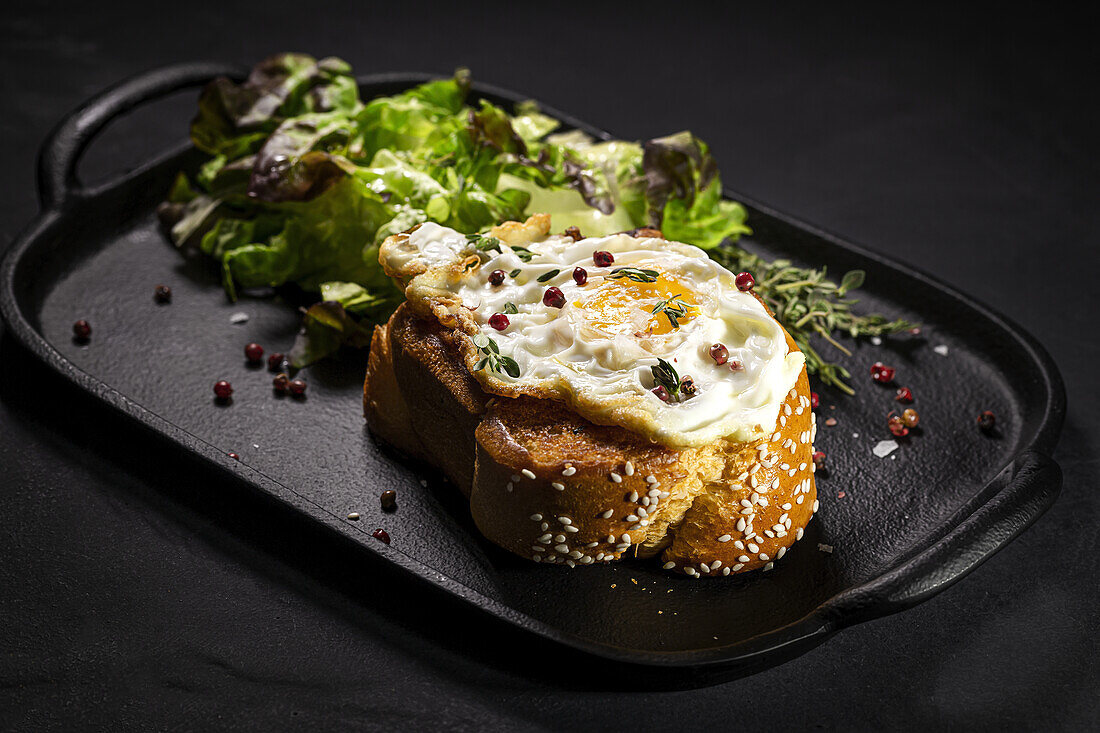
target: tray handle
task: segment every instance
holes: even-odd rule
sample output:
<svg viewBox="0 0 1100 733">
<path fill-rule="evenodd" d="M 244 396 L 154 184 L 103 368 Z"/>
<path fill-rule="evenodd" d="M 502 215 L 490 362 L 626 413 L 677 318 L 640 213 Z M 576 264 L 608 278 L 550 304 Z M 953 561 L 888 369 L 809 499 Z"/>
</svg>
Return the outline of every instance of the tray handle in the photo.
<svg viewBox="0 0 1100 733">
<path fill-rule="evenodd" d="M 82 194 L 83 188 L 76 175 L 76 167 L 84 150 L 99 131 L 113 118 L 143 103 L 185 88 L 205 84 L 217 76 L 244 77 L 240 66 L 211 62 L 193 62 L 162 67 L 137 75 L 110 87 L 86 102 L 69 114 L 53 129 L 40 150 L 38 160 L 38 189 L 42 209 L 61 207 L 65 202 Z"/>
<path fill-rule="evenodd" d="M 870 616 L 884 616 L 883 604 L 895 610 L 908 608 L 952 584 L 970 572 L 1035 522 L 1056 499 L 1062 484 L 1062 470 L 1050 457 L 1033 450 L 1023 451 L 991 484 L 1001 484 L 984 504 L 926 551 L 894 568 L 868 585 L 853 590 L 844 603 L 859 616 L 859 608 L 870 610 Z"/>
</svg>

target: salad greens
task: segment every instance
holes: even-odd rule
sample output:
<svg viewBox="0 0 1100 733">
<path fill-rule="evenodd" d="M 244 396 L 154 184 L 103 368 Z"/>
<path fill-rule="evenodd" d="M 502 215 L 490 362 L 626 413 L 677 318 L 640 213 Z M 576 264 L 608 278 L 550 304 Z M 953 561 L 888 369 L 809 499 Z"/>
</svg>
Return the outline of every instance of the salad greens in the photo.
<svg viewBox="0 0 1100 733">
<path fill-rule="evenodd" d="M 577 130 L 566 130 L 530 102 L 510 112 L 486 101 L 469 99 L 470 73 L 460 68 L 452 78 L 424 83 L 394 96 L 362 101 L 349 64 L 333 57 L 320 60 L 301 54 L 281 54 L 260 62 L 242 84 L 220 77 L 204 89 L 190 130 L 194 145 L 211 157 L 191 180 L 180 173 L 160 211 L 176 246 L 196 247 L 219 262 L 226 291 L 235 300 L 240 289 L 294 285 L 322 298 L 306 312 L 303 331 L 291 354 L 295 368 L 320 360 L 343 345 L 368 346 L 372 323 L 384 320 L 403 298 L 378 263 L 378 247 L 385 238 L 428 220 L 474 235 L 506 220 L 520 220 L 537 211 L 551 214 L 554 231 L 576 226 L 588 237 L 645 227 L 659 228 L 667 238 L 691 243 L 732 264 L 749 255 L 729 243 L 749 231 L 743 206 L 723 198 L 718 168 L 706 144 L 687 131 L 645 142 L 597 141 Z M 842 370 L 827 364 L 808 344 L 813 331 L 828 338 L 834 327 L 846 326 L 852 335 L 862 335 L 864 321 L 822 322 L 804 317 L 821 309 L 775 308 L 821 377 L 838 384 Z M 793 282 L 783 268 L 759 280 L 763 297 Z M 845 290 L 824 281 L 833 288 L 817 289 L 815 299 L 842 300 Z M 874 333 L 893 332 L 910 325 L 873 320 Z"/>
</svg>

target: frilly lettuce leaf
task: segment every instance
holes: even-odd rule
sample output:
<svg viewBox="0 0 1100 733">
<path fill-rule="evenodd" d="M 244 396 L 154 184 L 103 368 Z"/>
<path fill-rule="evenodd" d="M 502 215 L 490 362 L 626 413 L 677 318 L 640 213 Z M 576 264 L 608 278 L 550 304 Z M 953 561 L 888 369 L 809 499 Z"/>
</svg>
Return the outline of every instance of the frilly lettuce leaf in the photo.
<svg viewBox="0 0 1100 733">
<path fill-rule="evenodd" d="M 191 130 L 194 145 L 211 156 L 191 181 L 181 175 L 159 211 L 176 245 L 197 247 L 221 263 L 226 291 L 234 299 L 241 288 L 276 287 L 292 283 L 324 299 L 307 312 L 304 341 L 295 350 L 295 364 L 304 365 L 346 343 L 362 345 L 370 332 L 359 320 L 382 320 L 402 298 L 377 261 L 379 244 L 387 237 L 429 219 L 465 232 L 482 231 L 502 221 L 547 211 L 557 230 L 576 225 L 588 237 L 653 225 L 670 237 L 708 248 L 746 231 L 742 207 L 722 199 L 716 166 L 706 146 L 688 132 L 640 143 L 619 141 L 597 142 L 576 131 L 559 132 L 560 123 L 528 102 L 510 112 L 483 99 L 469 105 L 470 74 L 461 68 L 452 78 L 428 82 L 396 95 L 361 102 L 350 66 L 339 59 L 284 53 L 261 62 L 241 84 L 218 78 L 203 91 Z"/>
</svg>

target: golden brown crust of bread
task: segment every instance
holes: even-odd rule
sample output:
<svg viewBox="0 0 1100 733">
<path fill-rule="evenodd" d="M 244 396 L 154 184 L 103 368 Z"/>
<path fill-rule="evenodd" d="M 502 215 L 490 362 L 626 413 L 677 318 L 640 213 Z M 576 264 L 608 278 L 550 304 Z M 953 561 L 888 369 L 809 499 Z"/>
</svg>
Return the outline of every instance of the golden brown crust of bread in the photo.
<svg viewBox="0 0 1100 733">
<path fill-rule="evenodd" d="M 386 325 L 376 329 L 364 392 L 365 413 L 373 433 L 406 453 L 437 466 L 470 498 L 473 518 L 485 536 L 506 549 L 539 562 L 582 564 L 611 561 L 630 551 L 646 557 L 660 553 L 665 566 L 694 576 L 727 574 L 771 566 L 801 534 L 817 506 L 812 463 L 813 418 L 805 369 L 781 408 L 779 424 L 767 439 L 750 444 L 721 442 L 713 446 L 676 450 L 653 443 L 621 427 L 594 425 L 558 402 L 522 397 L 514 399 L 486 394 L 464 366 L 453 339 L 435 319 L 423 318 L 402 305 Z"/>
</svg>

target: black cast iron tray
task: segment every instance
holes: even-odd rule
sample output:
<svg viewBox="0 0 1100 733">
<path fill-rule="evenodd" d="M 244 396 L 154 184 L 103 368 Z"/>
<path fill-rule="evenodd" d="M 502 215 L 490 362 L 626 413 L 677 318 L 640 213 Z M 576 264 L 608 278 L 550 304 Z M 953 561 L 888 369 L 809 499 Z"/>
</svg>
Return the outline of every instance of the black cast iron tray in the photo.
<svg viewBox="0 0 1100 733">
<path fill-rule="evenodd" d="M 822 390 L 817 445 L 829 454 L 829 474 L 819 478 L 821 510 L 804 537 L 771 572 L 697 581 L 660 572 L 652 562 L 572 569 L 532 564 L 502 552 L 480 537 L 457 490 L 375 445 L 362 423 L 359 398 L 366 354 L 350 354 L 307 371 L 310 388 L 306 401 L 274 398 L 268 373 L 245 366 L 241 347 L 254 339 L 273 351 L 289 348 L 298 324 L 296 310 L 277 296 L 227 303 L 214 268 L 200 259 L 180 257 L 159 229 L 154 211 L 178 170 L 194 171 L 203 157 L 182 145 L 114 181 L 92 188 L 79 184 L 74 169 L 87 144 L 109 121 L 145 101 L 242 70 L 215 64 L 186 64 L 145 73 L 104 92 L 67 117 L 44 144 L 39 160 L 40 215 L 11 247 L 3 263 L 0 306 L 12 333 L 51 369 L 196 459 L 240 480 L 355 543 L 353 551 L 370 553 L 510 624 L 606 659 L 635 664 L 729 669 L 769 663 L 805 651 L 844 626 L 912 607 L 959 580 L 1036 520 L 1058 496 L 1062 474 L 1050 457 L 1064 416 L 1064 391 L 1056 366 L 1033 338 L 1007 319 L 928 276 L 731 193 L 747 205 L 754 234 L 742 243 L 751 250 L 844 271 L 855 267 L 868 271 L 861 306 L 924 323 L 923 335 L 852 344 L 856 398 Z M 886 459 L 871 455 L 893 402 L 893 389 L 876 386 L 866 377 L 867 365 L 879 358 L 898 367 L 898 382 L 914 389 L 924 428 Z M 362 78 L 363 98 L 395 93 L 427 78 L 424 74 L 390 74 Z M 210 384 L 224 377 L 236 389 L 231 406 L 215 405 Z M 977 430 L 974 417 L 984 408 L 996 411 L 999 428 L 991 437 Z M 526 97 L 479 84 L 473 93 L 507 105 Z M 95 331 L 89 344 L 73 342 L 70 324 L 88 318 Z M 390 487 L 398 490 L 399 511 L 382 514 L 377 495 Z M 174 289 L 172 305 L 155 305 L 152 288 L 163 281 Z M 549 108 L 562 121 L 602 138 L 608 134 Z M 380 526 L 393 538 L 388 547 L 370 536 Z M 229 322 L 236 311 L 251 316 L 245 325 Z"/>
</svg>

